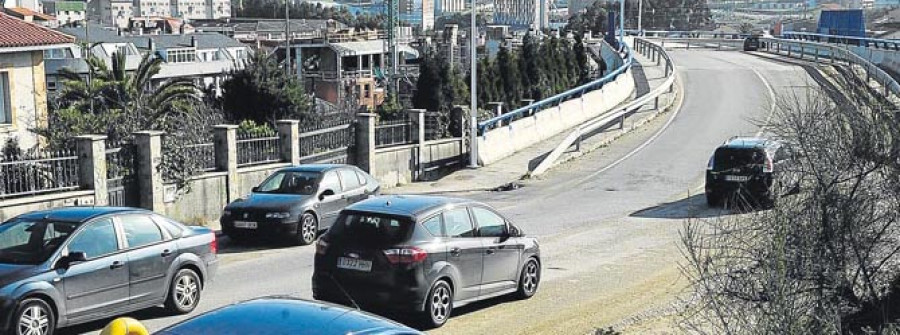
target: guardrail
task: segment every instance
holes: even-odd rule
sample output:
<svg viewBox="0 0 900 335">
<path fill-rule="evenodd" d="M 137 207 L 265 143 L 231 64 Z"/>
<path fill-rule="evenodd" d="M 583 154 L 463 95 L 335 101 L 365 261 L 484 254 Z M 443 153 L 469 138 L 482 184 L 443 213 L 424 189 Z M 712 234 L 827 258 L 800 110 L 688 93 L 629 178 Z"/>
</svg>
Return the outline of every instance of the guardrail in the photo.
<svg viewBox="0 0 900 335">
<path fill-rule="evenodd" d="M 622 65 L 601 78 L 545 99 L 533 103 L 504 114 L 478 123 L 478 131 L 480 136 L 489 130 L 502 126 L 503 122 L 509 123 L 529 113 L 539 111 L 550 106 L 554 106 L 573 98 L 577 98 L 591 91 L 602 88 L 606 84 L 614 80 L 630 68 L 633 62 L 632 51 L 622 43 L 626 56 Z"/>
<path fill-rule="evenodd" d="M 751 35 L 750 34 L 744 33 L 731 33 L 708 31 L 676 31 L 654 30 L 645 30 L 641 31 L 635 30 L 626 30 L 627 35 L 646 37 L 680 38 L 706 38 L 739 39 L 743 39 Z"/>
<path fill-rule="evenodd" d="M 863 37 L 848 36 L 823 34 L 800 32 L 784 32 L 781 37 L 784 39 L 831 43 L 847 45 L 869 47 L 873 47 L 877 49 L 900 50 L 900 40 L 883 39 Z"/>
<path fill-rule="evenodd" d="M 585 135 L 595 131 L 601 127 L 606 126 L 614 122 L 623 122 L 625 118 L 644 105 L 653 100 L 658 107 L 658 97 L 666 92 L 671 92 L 674 88 L 675 74 L 673 62 L 662 46 L 640 38 L 634 38 L 635 50 L 657 62 L 665 61 L 665 74 L 667 78 L 661 85 L 652 91 L 636 99 L 632 102 L 612 112 L 600 116 L 581 125 L 574 130 L 528 174 L 532 176 L 540 175 L 547 171 L 562 155 L 570 147 L 580 142 Z"/>
</svg>

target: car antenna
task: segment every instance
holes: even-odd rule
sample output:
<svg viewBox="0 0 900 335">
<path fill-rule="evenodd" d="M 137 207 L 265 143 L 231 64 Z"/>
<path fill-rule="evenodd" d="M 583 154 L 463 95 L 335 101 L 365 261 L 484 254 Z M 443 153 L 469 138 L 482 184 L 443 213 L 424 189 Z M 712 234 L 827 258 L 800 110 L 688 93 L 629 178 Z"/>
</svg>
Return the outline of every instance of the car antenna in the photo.
<svg viewBox="0 0 900 335">
<path fill-rule="evenodd" d="M 357 310 L 361 310 L 360 306 L 358 305 L 352 297 L 336 279 L 337 278 L 334 278 L 332 274 L 328 273 L 328 277 L 332 279 L 332 280 L 346 297 L 348 298 L 353 305 L 353 307 Z"/>
</svg>

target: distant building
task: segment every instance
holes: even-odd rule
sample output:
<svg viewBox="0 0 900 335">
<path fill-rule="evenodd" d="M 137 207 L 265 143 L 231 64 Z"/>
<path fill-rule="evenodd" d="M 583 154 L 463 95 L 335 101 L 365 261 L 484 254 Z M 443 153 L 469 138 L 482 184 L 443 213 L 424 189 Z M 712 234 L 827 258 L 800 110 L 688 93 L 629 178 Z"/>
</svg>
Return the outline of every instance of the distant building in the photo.
<svg viewBox="0 0 900 335">
<path fill-rule="evenodd" d="M 79 1 L 44 1 L 44 12 L 55 17 L 59 25 L 69 25 L 79 23 L 84 21 L 86 17 L 86 6 L 85 2 Z"/>
<path fill-rule="evenodd" d="M 185 22 L 185 20 L 165 17 L 135 17 L 128 20 L 127 29 L 130 35 L 141 35 L 150 34 L 154 35 L 165 34 L 179 34 L 192 33 L 195 31 L 193 27 Z"/>
<path fill-rule="evenodd" d="M 28 8 L 22 7 L 16 7 L 12 8 L 6 8 L 2 10 L 9 15 L 24 21 L 41 25 L 47 27 L 56 27 L 58 23 L 55 17 L 34 11 Z"/>
<path fill-rule="evenodd" d="M 460 13 L 466 10 L 467 6 L 467 0 L 435 0 L 435 15 L 440 16 L 457 13 Z"/>
<path fill-rule="evenodd" d="M 49 49 L 73 46 L 74 38 L 65 34 L 0 13 L 0 32 L 17 32 L 16 34 L 0 33 L 0 144 L 11 138 L 17 138 L 21 147 L 30 147 L 38 144 L 38 137 L 28 129 L 45 124 L 47 117 L 47 90 L 45 81 L 43 52 Z"/>
<path fill-rule="evenodd" d="M 193 20 L 192 24 L 197 32 L 214 32 L 228 36 L 245 43 L 254 45 L 258 48 L 271 47 L 277 47 L 284 44 L 285 38 L 285 20 L 279 19 L 233 18 L 228 19 L 206 20 Z M 290 24 L 291 41 L 315 39 L 321 39 L 328 35 L 347 28 L 345 24 L 332 20 L 321 20 L 291 19 Z"/>
<path fill-rule="evenodd" d="M 549 27 L 549 14 L 550 8 L 549 4 L 550 0 L 494 0 L 494 24 L 503 25 L 508 25 L 517 28 L 528 28 L 538 30 Z"/>
<path fill-rule="evenodd" d="M 132 17 L 163 17 L 187 20 L 212 19 L 226 18 L 231 17 L 231 0 L 92 0 L 89 15 L 92 20 L 108 25 L 114 25 L 124 29 Z"/>
<path fill-rule="evenodd" d="M 435 9 L 435 2 L 440 0 L 399 0 L 398 6 L 399 8 L 399 17 L 401 21 L 407 22 L 413 26 L 419 28 L 423 31 L 433 29 L 434 25 Z"/>
<path fill-rule="evenodd" d="M 1 0 L 4 8 L 26 8 L 36 12 L 43 13 L 43 5 L 40 0 Z"/>
</svg>

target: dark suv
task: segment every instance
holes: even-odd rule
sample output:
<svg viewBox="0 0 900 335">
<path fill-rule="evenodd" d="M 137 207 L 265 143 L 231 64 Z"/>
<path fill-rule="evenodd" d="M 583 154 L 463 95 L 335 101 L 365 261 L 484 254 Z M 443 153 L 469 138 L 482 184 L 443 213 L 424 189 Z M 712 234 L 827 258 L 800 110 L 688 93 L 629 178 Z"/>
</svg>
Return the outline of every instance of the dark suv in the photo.
<svg viewBox="0 0 900 335">
<path fill-rule="evenodd" d="M 775 182 L 783 171 L 789 157 L 789 149 L 783 142 L 757 137 L 735 137 L 716 149 L 707 166 L 705 190 L 707 202 L 710 206 L 721 206 L 725 201 L 767 205 L 774 201 L 776 187 Z"/>
<path fill-rule="evenodd" d="M 367 307 L 386 307 L 417 312 L 427 327 L 440 327 L 448 320 L 453 308 L 476 301 L 507 294 L 516 294 L 521 298 L 529 298 L 537 292 L 541 270 L 539 246 L 535 237 L 525 237 L 519 229 L 487 205 L 469 200 L 439 197 L 415 196 L 387 196 L 366 200 L 345 209 L 331 229 L 318 240 L 312 286 L 315 299 L 345 304 L 355 304 Z"/>
</svg>

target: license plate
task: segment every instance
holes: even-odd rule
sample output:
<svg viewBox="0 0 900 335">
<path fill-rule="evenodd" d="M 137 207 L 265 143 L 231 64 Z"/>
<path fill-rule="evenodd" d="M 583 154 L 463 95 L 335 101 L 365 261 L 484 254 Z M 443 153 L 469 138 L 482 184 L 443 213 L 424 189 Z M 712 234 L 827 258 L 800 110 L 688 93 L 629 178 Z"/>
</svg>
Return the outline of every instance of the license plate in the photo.
<svg viewBox="0 0 900 335">
<path fill-rule="evenodd" d="M 237 221 L 235 221 L 234 224 L 235 228 L 250 229 L 257 229 L 258 225 L 257 222 Z"/>
<path fill-rule="evenodd" d="M 749 180 L 750 178 L 751 177 L 747 176 L 727 175 L 725 177 L 725 181 L 736 182 L 745 182 Z"/>
<path fill-rule="evenodd" d="M 343 269 L 347 269 L 366 272 L 370 272 L 372 267 L 372 262 L 370 261 L 350 258 L 343 257 L 339 257 L 337 263 L 337 267 Z"/>
</svg>

